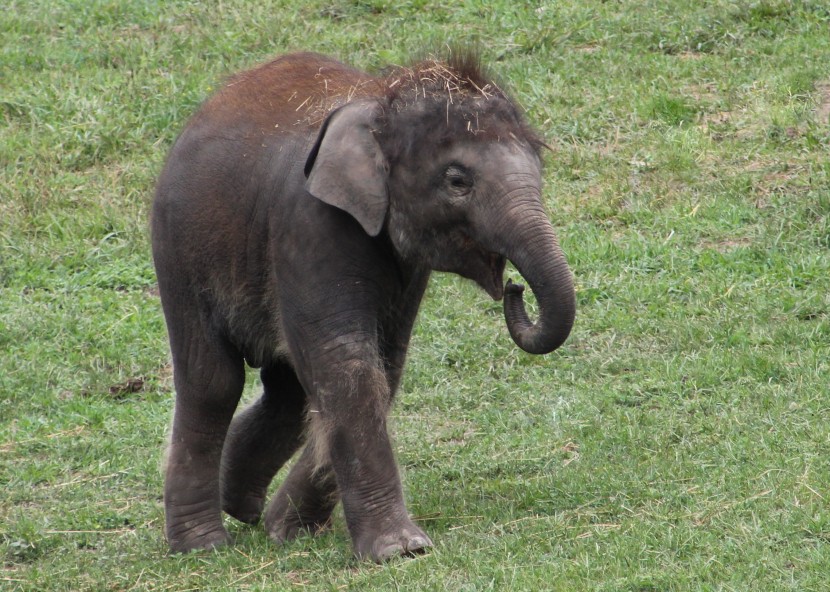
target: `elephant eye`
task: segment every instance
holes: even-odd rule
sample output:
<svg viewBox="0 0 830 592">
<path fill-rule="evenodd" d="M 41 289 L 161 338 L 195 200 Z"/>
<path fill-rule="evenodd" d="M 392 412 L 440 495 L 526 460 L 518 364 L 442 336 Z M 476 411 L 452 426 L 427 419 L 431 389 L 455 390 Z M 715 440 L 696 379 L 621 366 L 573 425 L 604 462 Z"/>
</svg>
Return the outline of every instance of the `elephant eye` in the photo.
<svg viewBox="0 0 830 592">
<path fill-rule="evenodd" d="M 468 193 L 472 189 L 473 183 L 472 175 L 465 169 L 457 165 L 452 165 L 447 168 L 444 175 L 446 183 L 453 192 L 460 195 Z"/>
</svg>

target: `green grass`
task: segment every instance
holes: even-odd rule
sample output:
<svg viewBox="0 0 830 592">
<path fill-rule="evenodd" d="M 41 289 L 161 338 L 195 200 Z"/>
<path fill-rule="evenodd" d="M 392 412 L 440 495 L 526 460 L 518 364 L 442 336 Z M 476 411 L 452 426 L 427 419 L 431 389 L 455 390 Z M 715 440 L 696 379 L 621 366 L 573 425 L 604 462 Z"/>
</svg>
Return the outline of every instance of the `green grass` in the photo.
<svg viewBox="0 0 830 592">
<path fill-rule="evenodd" d="M 607 2 L 594 0 L 541 3 L 345 0 L 198 3 L 189 1 L 13 0 L 0 14 L 0 588 L 7 590 L 340 590 L 594 590 L 640 592 L 675 590 L 826 590 L 830 570 L 830 8 L 818 0 Z M 523 354 L 510 342 L 498 306 L 465 280 L 437 274 L 423 306 L 393 424 L 411 510 L 438 544 L 428 556 L 376 566 L 353 561 L 342 514 L 330 533 L 277 547 L 261 531 L 228 521 L 237 545 L 216 552 L 169 557 L 163 537 L 161 458 L 173 402 L 166 338 L 148 245 L 147 216 L 154 181 L 166 152 L 189 114 L 227 74 L 291 49 L 316 49 L 372 70 L 450 41 L 481 44 L 486 61 L 506 81 L 554 150 L 547 158 L 546 199 L 577 280 L 579 309 L 574 333 L 561 351 L 543 358 Z M 253 372 L 245 398 L 257 395 Z"/>
</svg>

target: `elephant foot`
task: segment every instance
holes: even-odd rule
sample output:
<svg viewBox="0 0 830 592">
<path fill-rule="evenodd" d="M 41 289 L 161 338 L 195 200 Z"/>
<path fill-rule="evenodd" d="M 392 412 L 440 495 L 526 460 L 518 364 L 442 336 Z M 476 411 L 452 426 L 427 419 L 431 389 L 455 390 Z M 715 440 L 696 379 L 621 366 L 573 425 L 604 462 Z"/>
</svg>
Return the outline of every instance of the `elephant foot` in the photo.
<svg viewBox="0 0 830 592">
<path fill-rule="evenodd" d="M 260 520 L 265 503 L 265 490 L 261 494 L 257 493 L 250 493 L 236 499 L 226 499 L 223 494 L 222 507 L 223 511 L 241 522 L 252 525 L 257 524 Z"/>
<path fill-rule="evenodd" d="M 288 519 L 276 520 L 266 525 L 266 531 L 268 535 L 275 543 L 282 544 L 286 543 L 296 538 L 302 534 L 309 534 L 314 535 L 322 531 L 327 529 L 330 524 L 330 518 L 323 521 L 316 520 L 310 522 Z"/>
<path fill-rule="evenodd" d="M 287 542 L 304 533 L 315 534 L 329 527 L 336 498 L 328 502 L 316 504 L 304 503 L 294 503 L 288 496 L 281 496 L 279 491 L 278 497 L 273 500 L 266 513 L 265 520 L 266 531 L 270 538 L 280 544 Z"/>
<path fill-rule="evenodd" d="M 414 525 L 411 521 L 407 521 L 397 527 L 381 533 L 368 532 L 354 539 L 355 553 L 360 559 L 367 558 L 380 563 L 396 557 L 410 557 L 425 553 L 433 544 L 431 540 L 422 529 Z"/>
<path fill-rule="evenodd" d="M 231 467 L 239 467 L 240 463 L 234 464 L 227 462 L 227 451 L 221 466 L 220 479 L 220 493 L 221 507 L 224 512 L 243 523 L 255 524 L 259 522 L 265 503 L 270 478 L 248 474 L 241 470 L 234 471 Z"/>
<path fill-rule="evenodd" d="M 193 551 L 208 550 L 227 545 L 232 542 L 231 538 L 224 526 L 220 524 L 208 524 L 187 528 L 168 527 L 167 532 L 168 545 L 173 553 L 185 553 Z"/>
</svg>

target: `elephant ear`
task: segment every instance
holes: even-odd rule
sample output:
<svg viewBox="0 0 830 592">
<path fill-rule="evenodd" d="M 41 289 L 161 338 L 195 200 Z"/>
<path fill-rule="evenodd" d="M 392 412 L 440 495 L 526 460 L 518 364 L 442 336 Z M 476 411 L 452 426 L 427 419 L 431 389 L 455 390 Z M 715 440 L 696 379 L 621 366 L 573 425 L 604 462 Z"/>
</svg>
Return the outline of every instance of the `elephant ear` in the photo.
<svg viewBox="0 0 830 592">
<path fill-rule="evenodd" d="M 389 202 L 386 184 L 388 165 L 374 134 L 381 107 L 377 101 L 365 100 L 351 102 L 332 112 L 323 124 L 305 166 L 306 181 L 305 188 L 310 194 L 324 202 L 345 211 L 355 218 L 370 236 L 378 235 L 384 223 Z"/>
</svg>

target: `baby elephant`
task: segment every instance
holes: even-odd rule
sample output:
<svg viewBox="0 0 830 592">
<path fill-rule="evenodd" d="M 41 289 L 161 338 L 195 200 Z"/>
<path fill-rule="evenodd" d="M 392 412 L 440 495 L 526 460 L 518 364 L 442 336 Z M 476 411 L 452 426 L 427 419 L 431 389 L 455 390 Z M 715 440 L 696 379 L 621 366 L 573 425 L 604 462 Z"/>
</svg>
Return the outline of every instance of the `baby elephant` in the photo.
<svg viewBox="0 0 830 592">
<path fill-rule="evenodd" d="M 512 339 L 525 351 L 541 355 L 559 347 L 570 333 L 576 309 L 572 277 L 541 201 L 541 139 L 528 127 L 515 103 L 484 73 L 475 54 L 455 55 L 445 61 L 427 60 L 374 77 L 318 54 L 299 52 L 234 76 L 196 112 L 174 145 L 159 180 L 152 213 L 152 247 L 173 359 L 176 400 L 164 493 L 167 538 L 174 552 L 209 548 L 229 542 L 220 511 L 250 524 L 263 517 L 269 537 L 279 542 L 326 527 L 337 502 L 341 501 L 356 555 L 376 560 L 422 552 L 432 544 L 426 533 L 409 518 L 387 429 L 387 415 L 400 381 L 413 324 L 432 269 L 453 272 L 477 282 L 495 301 L 504 298 L 504 317 Z M 510 259 L 536 295 L 541 313 L 534 324 L 526 314 L 521 285 L 502 282 L 505 261 Z M 256 402 L 233 418 L 242 392 L 246 364 L 260 369 L 264 392 Z M 303 446 L 302 452 L 265 510 L 266 490 L 275 473 Z"/>
</svg>

